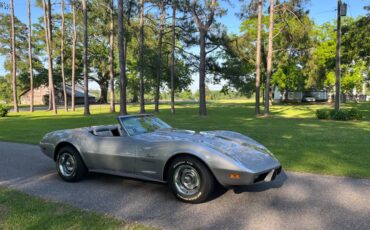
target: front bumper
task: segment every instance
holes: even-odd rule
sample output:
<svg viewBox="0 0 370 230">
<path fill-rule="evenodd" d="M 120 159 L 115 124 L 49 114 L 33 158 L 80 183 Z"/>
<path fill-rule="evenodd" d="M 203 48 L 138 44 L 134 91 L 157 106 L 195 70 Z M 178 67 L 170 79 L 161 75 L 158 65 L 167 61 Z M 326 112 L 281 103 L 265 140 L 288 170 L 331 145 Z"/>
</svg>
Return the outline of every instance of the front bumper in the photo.
<svg viewBox="0 0 370 230">
<path fill-rule="evenodd" d="M 220 170 L 216 170 L 215 174 L 218 181 L 221 185 L 226 186 L 232 186 L 249 185 L 264 182 L 268 182 L 272 181 L 280 174 L 282 170 L 282 166 L 278 165 L 262 171 L 258 172 L 250 173 L 252 172 L 238 171 Z M 240 175 L 239 178 L 230 178 L 230 174 L 236 174 Z"/>
</svg>

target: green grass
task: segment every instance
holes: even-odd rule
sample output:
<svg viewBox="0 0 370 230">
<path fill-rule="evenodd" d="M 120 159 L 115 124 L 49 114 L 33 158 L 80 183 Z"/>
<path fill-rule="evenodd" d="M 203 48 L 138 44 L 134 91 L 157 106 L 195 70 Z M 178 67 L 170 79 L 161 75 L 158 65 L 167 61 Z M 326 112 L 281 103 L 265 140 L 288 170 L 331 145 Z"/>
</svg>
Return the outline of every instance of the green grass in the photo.
<svg viewBox="0 0 370 230">
<path fill-rule="evenodd" d="M 34 197 L 12 190 L 0 188 L 0 229 L 72 229 L 151 229 L 135 223 L 126 223 L 108 216 L 99 214 L 92 212 L 83 211 L 79 209 L 66 205 L 49 201 Z"/>
<path fill-rule="evenodd" d="M 343 107 L 355 107 L 365 115 L 364 120 L 344 122 L 336 121 L 324 121 L 316 119 L 315 110 L 321 108 L 330 108 L 331 105 L 277 105 L 272 107 L 272 116 L 268 118 L 254 116 L 254 104 L 249 101 L 235 101 L 228 100 L 224 101 L 212 102 L 208 104 L 208 117 L 199 117 L 197 104 L 185 103 L 177 104 L 176 115 L 171 115 L 169 104 L 161 105 L 160 117 L 174 127 L 179 128 L 198 130 L 211 130 L 220 129 L 236 131 L 250 136 L 268 147 L 277 157 L 286 170 L 355 177 L 370 178 L 370 103 L 347 104 Z M 91 106 L 92 116 L 85 117 L 81 107 L 75 113 L 60 111 L 58 116 L 52 115 L 52 112 L 40 111 L 34 113 L 24 112 L 18 114 L 10 113 L 9 117 L 0 119 L 0 140 L 37 144 L 45 133 L 55 130 L 95 125 L 116 123 L 116 114 L 110 114 L 108 106 Z M 128 109 L 130 113 L 138 112 L 138 105 L 130 105 Z M 147 105 L 148 113 L 153 112 L 153 105 Z"/>
</svg>

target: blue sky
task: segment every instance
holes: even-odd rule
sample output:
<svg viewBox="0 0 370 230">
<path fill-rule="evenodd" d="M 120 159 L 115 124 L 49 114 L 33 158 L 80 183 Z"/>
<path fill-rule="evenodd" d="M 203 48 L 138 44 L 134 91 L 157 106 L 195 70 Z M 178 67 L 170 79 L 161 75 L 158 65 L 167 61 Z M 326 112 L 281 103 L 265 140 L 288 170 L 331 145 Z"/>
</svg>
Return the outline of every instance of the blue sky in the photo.
<svg viewBox="0 0 370 230">
<path fill-rule="evenodd" d="M 337 0 L 311 0 L 307 5 L 310 11 L 310 16 L 314 19 L 316 23 L 321 24 L 330 21 L 335 20 L 336 14 Z M 231 0 L 232 5 L 222 3 L 224 7 L 228 9 L 228 14 L 221 18 L 220 21 L 225 25 L 226 25 L 229 31 L 235 33 L 239 32 L 239 26 L 241 22 L 235 15 L 240 9 L 240 5 L 239 0 Z M 347 0 L 343 2 L 347 2 L 348 6 L 347 16 L 356 17 L 360 15 L 365 15 L 366 11 L 362 8 L 366 5 L 370 5 L 370 0 Z M 27 23 L 27 0 L 14 0 L 15 10 L 15 15 L 23 22 Z M 35 23 L 38 17 L 42 16 L 42 10 L 34 5 L 35 0 L 31 0 L 32 8 L 32 19 Z M 192 90 L 196 90 L 198 86 L 197 75 L 193 76 L 194 81 L 191 87 Z M 0 75 L 4 75 L 4 70 L 3 65 L 4 57 L 0 56 Z M 220 89 L 221 86 L 209 84 L 210 89 Z M 5 13 L 4 9 L 0 9 L 0 12 Z M 59 11 L 57 5 L 55 10 Z"/>
</svg>

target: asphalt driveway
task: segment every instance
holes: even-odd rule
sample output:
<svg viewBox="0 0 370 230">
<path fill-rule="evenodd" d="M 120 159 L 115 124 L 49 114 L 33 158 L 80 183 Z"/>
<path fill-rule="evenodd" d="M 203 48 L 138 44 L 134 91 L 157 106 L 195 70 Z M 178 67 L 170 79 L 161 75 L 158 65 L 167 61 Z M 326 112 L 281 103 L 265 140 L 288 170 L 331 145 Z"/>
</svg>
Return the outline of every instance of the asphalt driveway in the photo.
<svg viewBox="0 0 370 230">
<path fill-rule="evenodd" d="M 220 190 L 212 200 L 206 203 L 195 205 L 181 203 L 174 198 L 168 188 L 164 185 L 99 174 L 93 174 L 83 181 L 76 183 L 65 183 L 56 174 L 54 162 L 43 155 L 37 146 L 4 142 L 0 142 L 0 186 L 4 186 L 19 190 L 27 193 L 61 202 L 65 202 L 84 209 L 110 214 L 118 218 L 166 229 L 370 229 L 370 180 L 318 175 L 302 173 L 283 173 L 272 183 L 245 187 L 234 190 L 224 191 Z"/>
</svg>

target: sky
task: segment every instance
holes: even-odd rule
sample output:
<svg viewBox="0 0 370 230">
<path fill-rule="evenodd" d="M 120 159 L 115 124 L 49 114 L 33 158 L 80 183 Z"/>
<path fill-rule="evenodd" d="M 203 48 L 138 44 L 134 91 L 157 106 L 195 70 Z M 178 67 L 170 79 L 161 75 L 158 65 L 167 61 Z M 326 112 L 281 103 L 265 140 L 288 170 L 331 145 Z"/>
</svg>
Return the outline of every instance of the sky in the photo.
<svg viewBox="0 0 370 230">
<path fill-rule="evenodd" d="M 312 0 L 307 3 L 307 7 L 310 11 L 310 15 L 317 24 L 322 24 L 326 22 L 336 20 L 336 14 L 337 0 Z M 227 27 L 229 32 L 235 33 L 239 33 L 239 27 L 241 23 L 240 19 L 236 15 L 240 9 L 240 0 L 230 0 L 231 4 L 226 3 L 222 3 L 222 6 L 227 9 L 227 14 L 221 18 L 219 20 Z M 360 15 L 365 15 L 366 11 L 362 8 L 366 5 L 370 5 L 370 0 L 347 0 L 343 1 L 348 4 L 347 16 L 356 17 Z M 15 15 L 22 21 L 27 24 L 28 23 L 27 8 L 27 0 L 14 0 Z M 42 9 L 35 6 L 35 0 L 31 0 L 32 14 L 32 21 L 35 22 L 38 20 L 38 17 L 42 16 Z M 193 82 L 190 88 L 193 92 L 198 89 L 198 76 L 199 75 L 195 74 L 191 77 L 193 78 Z M 5 71 L 3 67 L 4 57 L 0 56 L 0 76 L 4 75 Z M 208 83 L 209 88 L 213 90 L 217 90 L 221 89 L 222 85 L 215 85 L 211 83 Z M 1 14 L 6 12 L 4 9 L 0 9 Z M 92 84 L 92 87 L 97 87 L 97 85 Z"/>
</svg>

